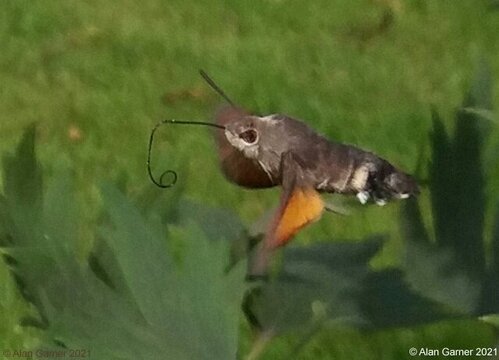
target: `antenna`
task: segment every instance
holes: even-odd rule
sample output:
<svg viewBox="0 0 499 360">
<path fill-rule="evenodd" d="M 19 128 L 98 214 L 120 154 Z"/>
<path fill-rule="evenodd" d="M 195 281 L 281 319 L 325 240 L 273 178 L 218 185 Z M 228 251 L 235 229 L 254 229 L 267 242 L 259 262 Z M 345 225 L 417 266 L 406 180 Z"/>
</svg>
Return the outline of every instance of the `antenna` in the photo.
<svg viewBox="0 0 499 360">
<path fill-rule="evenodd" d="M 236 106 L 235 104 L 225 93 L 214 81 L 204 70 L 200 69 L 199 72 L 200 74 L 203 78 L 213 90 L 214 90 L 222 97 L 232 106 Z"/>
</svg>

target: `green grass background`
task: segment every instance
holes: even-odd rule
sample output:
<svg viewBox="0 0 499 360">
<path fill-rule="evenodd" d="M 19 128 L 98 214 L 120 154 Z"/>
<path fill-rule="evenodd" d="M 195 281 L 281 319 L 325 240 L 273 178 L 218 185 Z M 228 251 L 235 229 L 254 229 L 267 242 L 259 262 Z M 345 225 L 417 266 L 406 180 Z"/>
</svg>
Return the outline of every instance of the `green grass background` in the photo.
<svg viewBox="0 0 499 360">
<path fill-rule="evenodd" d="M 190 0 L 95 1 L 55 0 L 51 1 L 9 0 L 0 3 L 0 153 L 11 150 L 28 124 L 37 121 L 39 130 L 38 153 L 48 174 L 63 162 L 74 170 L 89 227 L 95 219 L 99 203 L 96 185 L 104 179 L 127 179 L 131 192 L 151 186 L 144 168 L 150 127 L 163 118 L 210 120 L 221 99 L 204 84 L 197 71 L 204 68 L 236 102 L 258 114 L 283 113 L 302 119 L 332 139 L 355 144 L 376 152 L 409 172 L 415 171 L 421 153 L 428 155 L 428 133 L 431 129 L 430 108 L 437 108 L 451 129 L 453 115 L 471 81 L 476 62 L 486 60 L 494 75 L 499 73 L 499 10 L 493 2 L 484 0 L 441 1 L 405 0 L 297 1 L 274 0 L 197 2 Z M 211 205 L 234 210 L 248 226 L 277 202 L 278 190 L 248 191 L 227 183 L 219 171 L 212 141 L 206 128 L 164 126 L 154 150 L 156 172 L 173 167 L 186 187 L 184 195 Z M 303 358 L 318 359 L 341 358 L 383 358 L 385 348 L 389 358 L 404 358 L 409 346 L 488 343 L 493 334 L 489 328 L 475 322 L 457 322 L 366 335 L 355 332 L 325 332 L 303 351 Z M 398 203 L 383 208 L 352 205 L 350 217 L 326 214 L 320 222 L 302 232 L 295 241 L 302 243 L 321 240 L 360 239 L 375 232 L 389 234 L 389 241 L 375 263 L 378 267 L 398 264 L 403 245 L 398 238 Z M 20 300 L 4 264 L 0 262 L 0 347 L 29 346 L 37 336 L 18 326 L 19 317 L 30 309 Z M 490 137 L 486 154 L 490 200 L 499 196 L 498 135 L 496 130 Z M 270 347 L 268 358 L 278 358 L 290 350 L 289 339 L 281 339 Z M 496 81 L 492 103 L 498 105 L 499 93 Z M 391 16 L 388 26 L 382 27 L 382 18 Z M 246 348 L 249 336 L 243 335 L 242 348 Z M 423 191 L 422 202 L 427 202 L 427 191 Z M 91 238 L 82 247 L 90 247 Z"/>
</svg>

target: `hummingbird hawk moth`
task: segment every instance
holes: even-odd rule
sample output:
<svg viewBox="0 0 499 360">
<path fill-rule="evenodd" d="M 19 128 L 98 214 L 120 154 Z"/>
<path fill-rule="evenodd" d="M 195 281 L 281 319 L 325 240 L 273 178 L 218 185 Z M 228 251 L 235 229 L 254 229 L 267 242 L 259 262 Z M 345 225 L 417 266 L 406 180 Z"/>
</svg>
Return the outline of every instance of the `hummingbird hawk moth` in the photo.
<svg viewBox="0 0 499 360">
<path fill-rule="evenodd" d="M 373 202 L 381 206 L 391 199 L 403 199 L 419 194 L 419 188 L 414 178 L 373 153 L 354 146 L 333 142 L 315 131 L 302 121 L 283 115 L 256 116 L 235 105 L 204 71 L 200 71 L 203 79 L 230 104 L 216 114 L 216 123 L 199 123 L 224 129 L 215 133 L 216 142 L 222 171 L 228 180 L 242 187 L 254 189 L 282 186 L 282 192 L 278 208 L 259 247 L 250 275 L 265 275 L 271 252 L 275 249 L 284 245 L 302 228 L 320 218 L 326 206 L 320 195 L 322 193 L 332 193 L 355 195 L 362 204 Z M 196 122 L 175 122 L 192 124 Z M 149 166 L 149 174 L 153 180 Z"/>
</svg>

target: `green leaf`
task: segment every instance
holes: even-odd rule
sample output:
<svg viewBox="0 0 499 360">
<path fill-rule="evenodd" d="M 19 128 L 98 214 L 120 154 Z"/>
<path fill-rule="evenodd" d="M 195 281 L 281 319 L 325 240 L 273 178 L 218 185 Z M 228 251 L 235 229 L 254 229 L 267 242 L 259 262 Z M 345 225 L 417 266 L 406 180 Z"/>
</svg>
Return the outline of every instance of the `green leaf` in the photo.
<svg viewBox="0 0 499 360">
<path fill-rule="evenodd" d="M 403 266 L 405 271 L 405 278 L 417 292 L 436 302 L 448 305 L 458 313 L 471 313 L 476 307 L 479 299 L 481 288 L 468 274 L 456 265 L 452 250 L 448 248 L 434 246 L 424 226 L 420 210 L 415 200 L 409 200 L 402 206 L 401 227 L 401 232 L 405 239 L 405 253 Z M 448 271 L 454 267 L 455 271 Z"/>
<path fill-rule="evenodd" d="M 3 178 L 4 194 L 5 198 L 1 200 L 3 216 L 9 219 L 11 230 L 15 227 L 19 231 L 23 231 L 17 235 L 17 242 L 21 241 L 25 243 L 35 238 L 40 230 L 39 226 L 39 221 L 42 210 L 43 195 L 42 194 L 42 180 L 41 169 L 39 164 L 35 157 L 35 141 L 36 129 L 33 124 L 25 132 L 21 141 L 18 146 L 14 155 L 8 155 L 3 157 Z M 7 216 L 5 207 L 9 208 Z"/>
<path fill-rule="evenodd" d="M 484 137 L 488 132 L 482 131 L 483 120 L 474 113 L 459 110 L 456 115 L 456 127 L 453 139 L 447 141 L 447 145 L 443 145 L 439 142 L 445 135 L 445 131 L 437 114 L 434 115 L 435 134 L 432 139 L 433 157 L 431 172 L 431 190 L 437 242 L 444 247 L 450 246 L 454 251 L 457 263 L 468 271 L 470 275 L 481 275 L 484 271 L 485 257 L 483 243 L 483 234 L 485 210 L 486 205 L 484 192 L 485 184 L 482 155 Z M 463 107 L 477 107 L 487 109 L 491 109 L 491 79 L 489 67 L 486 63 L 480 62 L 477 67 L 471 88 L 464 102 Z"/>
<path fill-rule="evenodd" d="M 63 345 L 68 348 L 88 349 L 93 359 L 235 359 L 237 350 L 240 306 L 246 287 L 244 280 L 245 263 L 241 263 L 227 271 L 229 260 L 229 244 L 224 241 L 210 241 L 195 221 L 168 232 L 159 214 L 151 211 L 145 216 L 122 194 L 111 186 L 104 186 L 102 192 L 106 215 L 99 230 L 100 244 L 89 261 L 79 261 L 78 245 L 81 229 L 80 218 L 68 172 L 56 173 L 49 183 L 46 193 L 42 197 L 41 172 L 35 164 L 33 141 L 34 133 L 30 130 L 21 144 L 17 155 L 7 160 L 5 197 L 0 202 L 0 210 L 8 221 L 2 220 L 2 236 L 8 239 L 8 247 L 1 250 L 9 257 L 12 270 L 25 297 L 34 304 L 42 320 L 32 319 L 25 324 L 41 323 L 46 339 L 44 347 L 53 348 Z M 184 244 L 183 257 L 178 264 L 171 255 L 171 241 Z M 39 175 L 36 180 L 21 180 L 28 171 L 17 164 L 37 169 Z M 31 216 L 25 218 L 23 211 L 31 211 Z"/>
<path fill-rule="evenodd" d="M 495 220 L 493 229 L 492 244 L 492 271 L 495 276 L 499 278 L 499 202 L 498 202 L 495 208 Z"/>
<path fill-rule="evenodd" d="M 264 336 L 277 335 L 292 331 L 301 331 L 304 335 L 304 343 L 310 339 L 310 332 L 315 332 L 322 327 L 354 326 L 365 329 L 376 329 L 400 326 L 409 326 L 456 317 L 436 303 L 423 297 L 408 286 L 401 271 L 394 269 L 390 270 L 374 271 L 369 267 L 369 262 L 382 246 L 382 242 L 378 237 L 359 243 L 346 242 L 342 243 L 317 244 L 307 247 L 291 247 L 284 250 L 283 270 L 277 277 L 255 289 L 246 304 L 247 314 Z"/>
<path fill-rule="evenodd" d="M 255 290 L 248 304 L 248 312 L 255 317 L 256 322 L 263 331 L 275 334 L 310 327 L 319 318 L 337 323 L 348 324 L 359 324 L 364 322 L 359 306 L 359 299 L 363 290 L 362 284 L 369 271 L 368 262 L 373 255 L 380 249 L 381 242 L 378 238 L 362 243 L 340 243 L 318 244 L 306 247 L 288 247 L 284 252 L 282 272 L 275 278 Z M 322 309 L 319 314 L 314 312 L 314 305 Z"/>
<path fill-rule="evenodd" d="M 474 73 L 470 87 L 463 104 L 463 107 L 469 107 L 487 110 L 492 110 L 493 98 L 492 94 L 493 84 L 493 78 L 490 64 L 483 58 L 479 58 L 475 66 Z"/>
<path fill-rule="evenodd" d="M 410 198 L 401 207 L 401 216 L 400 220 L 401 226 L 401 233 L 406 240 L 407 241 L 429 245 L 431 241 L 430 237 L 427 231 L 423 222 L 422 214 L 417 202 L 414 198 Z M 406 251 L 406 261 L 410 261 L 410 251 Z"/>
<path fill-rule="evenodd" d="M 492 254 L 490 263 L 488 269 L 489 270 L 485 276 L 484 285 L 482 292 L 481 310 L 480 312 L 485 314 L 492 313 L 499 313 L 499 234 L 499 202 L 495 208 L 495 221 L 493 225 L 493 232 L 491 242 L 492 242 L 491 250 Z"/>
<path fill-rule="evenodd" d="M 491 324 L 495 327 L 499 329 L 499 314 L 490 314 L 492 315 L 488 315 L 480 317 L 480 320 Z"/>
<path fill-rule="evenodd" d="M 484 171 L 482 166 L 483 138 L 479 128 L 480 120 L 476 115 L 459 111 L 457 117 L 456 130 L 454 140 L 454 172 L 447 174 L 449 183 L 451 177 L 455 179 L 453 190 L 455 199 L 452 217 L 449 225 L 452 227 L 453 247 L 456 253 L 457 261 L 472 274 L 484 274 L 485 254 L 483 243 L 483 236 L 485 217 L 485 186 Z"/>
<path fill-rule="evenodd" d="M 168 249 L 159 220 L 154 223 L 145 224 L 136 209 L 127 202 L 123 196 L 111 188 L 105 187 L 103 193 L 113 227 L 104 232 L 104 238 L 110 246 L 123 273 L 123 277 L 133 298 L 146 322 L 162 330 L 162 339 L 168 348 L 178 348 L 176 358 L 234 358 L 237 347 L 237 334 L 240 302 L 245 289 L 243 264 L 226 273 L 228 261 L 228 244 L 222 241 L 210 242 L 195 223 L 176 232 L 170 232 L 171 241 L 182 242 L 185 246 L 184 257 L 179 268 L 168 254 Z"/>
<path fill-rule="evenodd" d="M 485 181 L 482 154 L 487 131 L 479 113 L 466 110 L 472 108 L 491 109 L 491 76 L 487 64 L 479 63 L 472 86 L 464 102 L 464 110 L 457 111 L 455 133 L 451 138 L 447 133 L 438 114 L 433 111 L 434 129 L 431 137 L 432 159 L 430 166 L 432 215 L 435 232 L 435 242 L 431 241 L 430 236 L 424 227 L 420 211 L 415 203 L 406 202 L 401 219 L 402 232 L 406 240 L 406 258 L 404 263 L 405 277 L 415 291 L 431 300 L 441 304 L 458 314 L 466 316 L 497 312 L 499 304 L 497 301 L 499 277 L 496 260 L 497 256 L 493 254 L 492 266 L 488 266 L 485 257 L 485 239 L 484 232 L 486 203 L 485 192 Z M 498 235 L 493 240 L 493 249 L 497 247 Z"/>
<path fill-rule="evenodd" d="M 412 326 L 455 317 L 456 315 L 444 310 L 439 304 L 427 299 L 411 289 L 407 284 L 400 270 L 393 269 L 377 272 L 372 272 L 365 278 L 364 283 L 365 289 L 360 299 L 364 315 L 368 323 L 368 327 L 372 329 L 391 327 Z"/>
<path fill-rule="evenodd" d="M 454 254 L 450 249 L 440 248 L 411 241 L 406 242 L 405 278 L 415 290 L 432 300 L 447 305 L 457 313 L 466 314 L 470 314 L 476 311 L 480 301 L 481 291 L 481 284 L 472 277 L 455 262 Z"/>
<path fill-rule="evenodd" d="M 185 223 L 196 218 L 196 223 L 201 227 L 203 231 L 210 240 L 219 240 L 222 238 L 231 242 L 240 239 L 245 231 L 244 227 L 239 218 L 232 212 L 225 210 L 198 204 L 192 201 L 186 200 L 179 201 L 178 214 L 178 224 L 182 226 L 188 225 Z"/>
<path fill-rule="evenodd" d="M 117 190 L 110 186 L 105 186 L 102 191 L 105 207 L 109 216 L 112 227 L 101 230 L 101 236 L 109 246 L 115 257 L 131 294 L 137 302 L 140 311 L 148 322 L 160 319 L 161 310 L 166 297 L 165 275 L 173 271 L 172 261 L 168 256 L 166 244 L 158 229 L 147 227 L 137 210 L 132 204 L 126 202 L 124 198 Z M 139 296 L 143 294 L 155 294 L 154 298 L 149 296 Z"/>
<path fill-rule="evenodd" d="M 464 107 L 460 109 L 462 110 L 461 111 L 475 115 L 485 120 L 487 120 L 496 125 L 498 125 L 499 123 L 499 119 L 496 118 L 495 114 L 491 110 L 475 107 Z"/>
</svg>

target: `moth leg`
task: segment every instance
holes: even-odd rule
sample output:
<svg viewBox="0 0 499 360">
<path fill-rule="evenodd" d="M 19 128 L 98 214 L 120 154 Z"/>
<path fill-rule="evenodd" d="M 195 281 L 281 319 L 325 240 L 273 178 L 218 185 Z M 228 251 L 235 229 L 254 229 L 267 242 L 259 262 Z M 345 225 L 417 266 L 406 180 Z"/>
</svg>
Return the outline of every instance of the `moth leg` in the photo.
<svg viewBox="0 0 499 360">
<path fill-rule="evenodd" d="M 383 206 L 387 204 L 387 200 L 385 199 L 376 199 L 375 202 L 378 206 Z"/>
<path fill-rule="evenodd" d="M 350 211 L 346 208 L 340 205 L 339 205 L 332 203 L 327 202 L 326 204 L 325 202 L 324 210 L 338 215 L 346 216 L 350 215 Z"/>
<path fill-rule="evenodd" d="M 303 172 L 303 165 L 298 157 L 289 151 L 282 156 L 281 165 L 281 171 L 283 192 L 282 192 L 279 206 L 270 224 L 263 241 L 259 246 L 254 264 L 250 268 L 250 274 L 256 276 L 261 276 L 267 273 L 272 252 L 277 248 L 288 243 L 297 232 L 310 223 L 319 219 L 325 207 L 325 205 L 320 195 L 311 185 L 307 184 Z"/>
<path fill-rule="evenodd" d="M 370 195 L 368 191 L 362 191 L 358 193 L 357 192 L 356 196 L 361 204 L 366 204 L 370 197 Z"/>
</svg>

